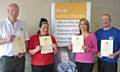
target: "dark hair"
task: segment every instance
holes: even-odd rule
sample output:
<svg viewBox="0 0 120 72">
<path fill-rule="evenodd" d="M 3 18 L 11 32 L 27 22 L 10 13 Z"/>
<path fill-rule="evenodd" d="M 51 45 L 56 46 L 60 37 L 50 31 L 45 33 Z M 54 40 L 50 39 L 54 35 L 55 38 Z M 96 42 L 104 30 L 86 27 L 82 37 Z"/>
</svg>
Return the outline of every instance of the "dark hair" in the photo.
<svg viewBox="0 0 120 72">
<path fill-rule="evenodd" d="M 41 18 L 39 23 L 39 27 L 40 29 L 43 24 L 48 24 L 48 20 L 45 18 Z M 39 33 L 40 33 L 40 31 L 36 32 Z"/>
<path fill-rule="evenodd" d="M 40 29 L 43 24 L 48 24 L 48 20 L 45 18 L 41 18 L 40 23 L 39 21 L 39 25 Z M 47 23 L 42 23 L 45 22 Z"/>
<path fill-rule="evenodd" d="M 83 21 L 87 27 L 87 32 L 89 32 L 89 23 L 87 19 L 85 18 L 84 18 L 80 19 L 80 21 L 79 26 L 82 21 Z M 81 28 L 80 30 L 80 34 L 83 34 L 81 32 Z"/>
</svg>

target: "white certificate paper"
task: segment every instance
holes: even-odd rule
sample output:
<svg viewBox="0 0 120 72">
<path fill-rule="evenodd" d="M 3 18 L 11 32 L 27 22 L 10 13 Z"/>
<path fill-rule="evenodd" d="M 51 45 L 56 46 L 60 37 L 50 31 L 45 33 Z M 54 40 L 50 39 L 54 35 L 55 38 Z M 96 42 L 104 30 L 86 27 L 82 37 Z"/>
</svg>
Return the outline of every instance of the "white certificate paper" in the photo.
<svg viewBox="0 0 120 72">
<path fill-rule="evenodd" d="M 23 36 L 22 35 L 18 37 L 16 36 L 13 42 L 13 48 L 15 49 L 16 53 L 26 52 L 25 40 Z"/>
<path fill-rule="evenodd" d="M 83 35 L 78 35 L 80 36 L 72 36 L 72 52 L 75 53 L 80 53 L 85 51 L 83 50 L 82 47 L 84 44 L 84 40 Z"/>
<path fill-rule="evenodd" d="M 41 47 L 41 54 L 53 53 L 51 52 L 53 52 L 52 41 L 51 36 L 43 36 L 39 37 L 39 39 Z"/>
<path fill-rule="evenodd" d="M 113 40 L 101 40 L 101 55 L 104 56 L 108 57 L 110 54 L 113 54 Z"/>
</svg>

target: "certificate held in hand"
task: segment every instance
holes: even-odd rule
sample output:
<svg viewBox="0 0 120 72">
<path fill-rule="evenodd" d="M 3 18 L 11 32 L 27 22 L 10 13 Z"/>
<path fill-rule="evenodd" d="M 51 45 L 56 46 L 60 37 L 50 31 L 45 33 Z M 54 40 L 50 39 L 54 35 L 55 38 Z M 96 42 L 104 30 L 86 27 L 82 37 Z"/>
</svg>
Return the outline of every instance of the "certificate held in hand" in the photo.
<svg viewBox="0 0 120 72">
<path fill-rule="evenodd" d="M 82 48 L 84 44 L 84 40 L 83 35 L 78 35 L 80 36 L 72 36 L 72 45 L 73 43 L 72 48 L 72 52 L 75 53 L 79 53 L 84 52 L 83 48 Z"/>
<path fill-rule="evenodd" d="M 111 54 L 113 54 L 113 40 L 101 40 L 101 56 L 106 56 L 107 57 Z"/>
<path fill-rule="evenodd" d="M 53 52 L 52 41 L 51 36 L 43 36 L 39 37 L 40 44 L 41 46 L 40 45 L 41 49 L 41 54 L 53 53 L 51 52 Z"/>
<path fill-rule="evenodd" d="M 26 52 L 26 49 L 24 37 L 22 35 L 18 37 L 16 36 L 13 42 L 13 48 L 15 49 L 16 53 L 21 53 Z"/>
</svg>

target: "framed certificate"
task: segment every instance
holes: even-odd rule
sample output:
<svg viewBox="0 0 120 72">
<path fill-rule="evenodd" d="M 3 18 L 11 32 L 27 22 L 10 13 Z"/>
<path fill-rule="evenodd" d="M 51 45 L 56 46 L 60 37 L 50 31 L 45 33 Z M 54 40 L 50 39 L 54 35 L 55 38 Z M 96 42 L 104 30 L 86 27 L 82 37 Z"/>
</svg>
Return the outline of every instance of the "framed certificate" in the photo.
<svg viewBox="0 0 120 72">
<path fill-rule="evenodd" d="M 39 37 L 39 39 L 41 47 L 41 53 L 44 54 L 50 53 L 53 52 L 52 41 L 51 36 L 43 36 Z"/>
<path fill-rule="evenodd" d="M 85 51 L 82 49 L 82 47 L 84 44 L 84 40 L 83 35 L 78 35 L 80 36 L 72 36 L 72 42 L 73 46 L 72 44 L 73 48 L 72 46 L 72 52 L 75 53 L 80 53 Z"/>
<path fill-rule="evenodd" d="M 15 49 L 16 53 L 26 52 L 26 48 L 25 41 L 24 37 L 22 35 L 18 37 L 16 36 L 13 42 L 13 48 Z"/>
<path fill-rule="evenodd" d="M 101 55 L 104 56 L 108 57 L 110 54 L 113 54 L 113 40 L 101 40 Z"/>
</svg>

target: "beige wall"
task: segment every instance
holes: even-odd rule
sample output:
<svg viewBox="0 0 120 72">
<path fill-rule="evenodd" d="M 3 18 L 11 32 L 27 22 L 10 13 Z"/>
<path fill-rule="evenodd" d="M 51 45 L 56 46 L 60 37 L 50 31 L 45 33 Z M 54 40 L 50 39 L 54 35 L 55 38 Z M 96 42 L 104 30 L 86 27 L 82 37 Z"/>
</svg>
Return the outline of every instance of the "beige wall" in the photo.
<svg viewBox="0 0 120 72">
<path fill-rule="evenodd" d="M 34 33 L 38 30 L 38 24 L 41 17 L 49 18 L 47 19 L 50 20 L 50 0 L 0 0 L 0 20 L 4 20 L 2 19 L 6 18 L 7 14 L 7 8 L 8 4 L 13 3 L 17 3 L 20 7 L 20 13 L 19 18 L 24 21 L 26 22 L 30 35 Z"/>
<path fill-rule="evenodd" d="M 120 13 L 119 15 L 120 11 L 120 0 L 92 0 L 92 17 L 91 15 L 92 21 L 92 31 L 95 31 L 100 25 L 100 16 L 105 13 L 108 13 L 112 15 L 112 21 L 113 25 L 114 25 L 120 29 Z"/>
</svg>

